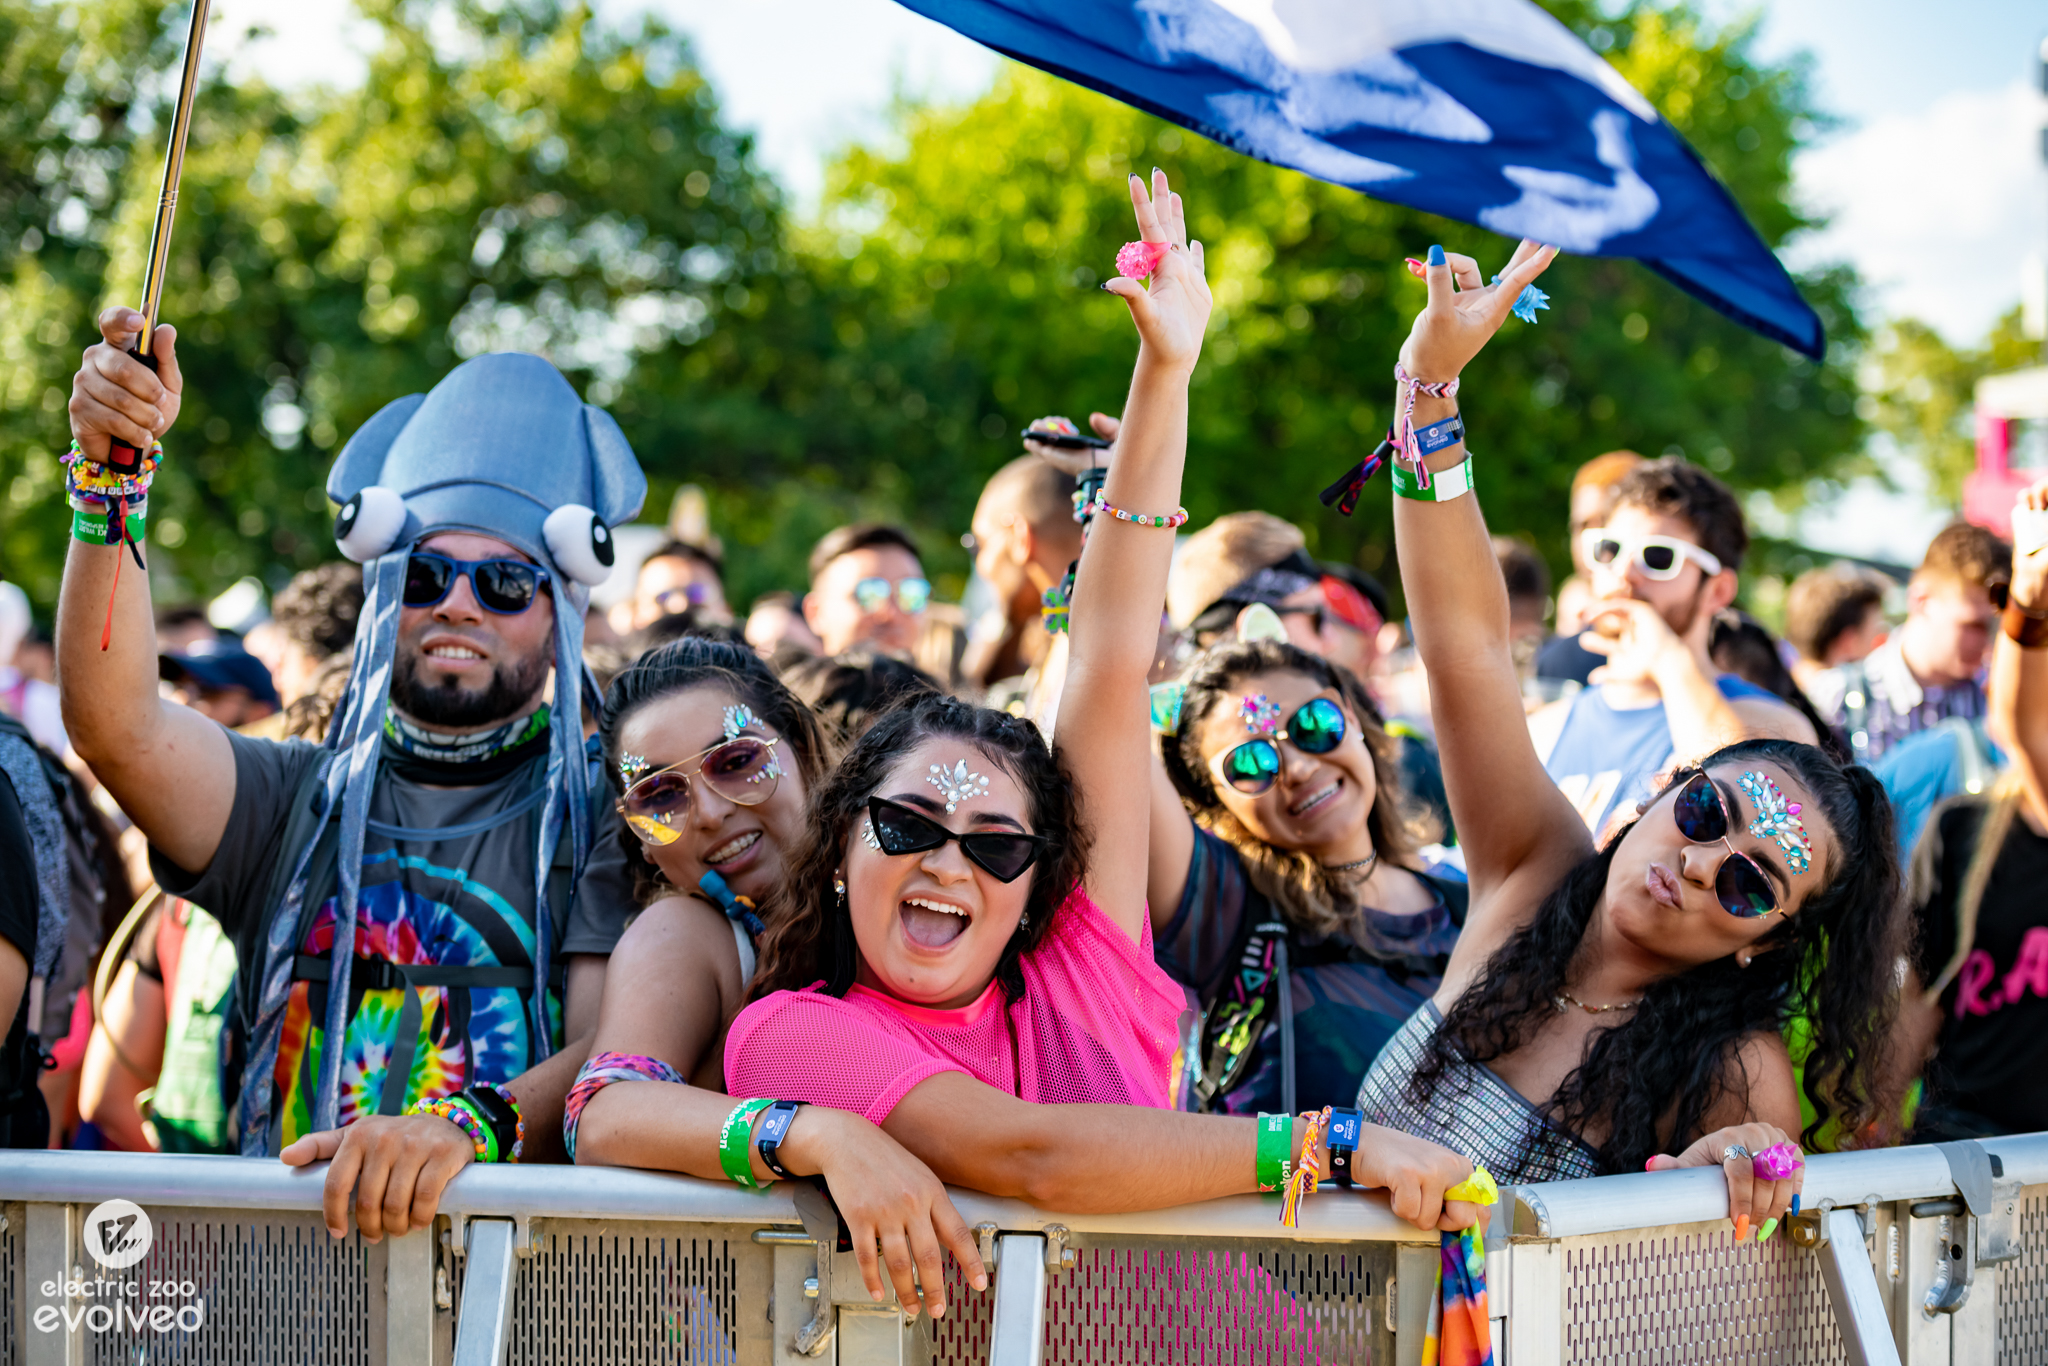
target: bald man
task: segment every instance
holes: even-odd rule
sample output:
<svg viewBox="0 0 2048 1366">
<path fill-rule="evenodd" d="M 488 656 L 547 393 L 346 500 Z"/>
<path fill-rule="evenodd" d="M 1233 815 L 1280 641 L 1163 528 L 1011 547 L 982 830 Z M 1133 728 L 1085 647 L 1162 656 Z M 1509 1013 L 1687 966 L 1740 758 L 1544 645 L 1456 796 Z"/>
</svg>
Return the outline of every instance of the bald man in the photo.
<svg viewBox="0 0 2048 1366">
<path fill-rule="evenodd" d="M 1006 463 L 986 484 L 973 516 L 969 540 L 978 574 L 992 587 L 1002 612 L 1002 626 L 976 638 L 962 663 L 968 679 L 986 688 L 1023 673 L 1043 659 L 1049 638 L 1039 624 L 1043 591 L 1057 585 L 1081 550 L 1081 530 L 1073 515 L 1074 477 L 1030 454 Z"/>
</svg>

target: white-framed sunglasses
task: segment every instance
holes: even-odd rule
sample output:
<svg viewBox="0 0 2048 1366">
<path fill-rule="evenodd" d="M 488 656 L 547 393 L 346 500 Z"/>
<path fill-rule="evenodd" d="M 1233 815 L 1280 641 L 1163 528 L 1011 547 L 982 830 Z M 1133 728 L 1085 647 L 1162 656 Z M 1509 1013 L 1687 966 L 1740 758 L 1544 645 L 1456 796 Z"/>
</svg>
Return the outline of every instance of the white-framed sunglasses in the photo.
<svg viewBox="0 0 2048 1366">
<path fill-rule="evenodd" d="M 1590 528 L 1581 533 L 1582 551 L 1588 563 L 1605 567 L 1632 567 L 1649 579 L 1662 581 L 1675 578 L 1688 559 L 1698 564 L 1706 575 L 1711 576 L 1720 572 L 1723 566 L 1715 555 L 1691 543 L 1677 538 L 1657 535 L 1629 536 L 1598 528 Z"/>
</svg>

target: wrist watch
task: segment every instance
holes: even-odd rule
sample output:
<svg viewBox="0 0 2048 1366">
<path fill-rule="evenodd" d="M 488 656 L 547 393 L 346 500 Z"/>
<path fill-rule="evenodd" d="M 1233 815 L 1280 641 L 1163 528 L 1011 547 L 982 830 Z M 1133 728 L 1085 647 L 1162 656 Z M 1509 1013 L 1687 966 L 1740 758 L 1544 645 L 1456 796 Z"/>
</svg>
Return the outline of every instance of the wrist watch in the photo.
<svg viewBox="0 0 2048 1366">
<path fill-rule="evenodd" d="M 764 1112 L 757 1130 L 756 1147 L 764 1163 L 776 1177 L 787 1180 L 795 1178 L 779 1161 L 779 1146 L 785 1139 L 801 1102 L 778 1100 Z"/>
<path fill-rule="evenodd" d="M 2029 609 L 2015 600 L 2008 599 L 2001 615 L 2002 632 L 2023 649 L 2037 649 L 2048 645 L 2048 609 Z"/>
<path fill-rule="evenodd" d="M 1332 1107 L 1326 1140 L 1332 1177 L 1339 1186 L 1354 1187 L 1353 1161 L 1362 1134 L 1363 1116 L 1359 1109 L 1347 1107 Z"/>
</svg>

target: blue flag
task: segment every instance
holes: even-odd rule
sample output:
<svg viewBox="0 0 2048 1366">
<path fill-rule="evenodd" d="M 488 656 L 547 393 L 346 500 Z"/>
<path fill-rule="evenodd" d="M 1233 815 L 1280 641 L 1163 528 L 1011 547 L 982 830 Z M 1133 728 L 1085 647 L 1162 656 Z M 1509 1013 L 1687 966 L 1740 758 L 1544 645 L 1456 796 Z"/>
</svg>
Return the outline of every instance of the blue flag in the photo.
<svg viewBox="0 0 2048 1366">
<path fill-rule="evenodd" d="M 1576 253 L 1637 258 L 1697 298 L 1761 334 L 1818 359 L 1826 345 L 1820 321 L 1726 191 L 1687 144 L 1613 68 L 1531 0 L 900 0 L 903 4 L 1013 58 L 1175 122 L 1242 153 L 1385 199 Z"/>
</svg>

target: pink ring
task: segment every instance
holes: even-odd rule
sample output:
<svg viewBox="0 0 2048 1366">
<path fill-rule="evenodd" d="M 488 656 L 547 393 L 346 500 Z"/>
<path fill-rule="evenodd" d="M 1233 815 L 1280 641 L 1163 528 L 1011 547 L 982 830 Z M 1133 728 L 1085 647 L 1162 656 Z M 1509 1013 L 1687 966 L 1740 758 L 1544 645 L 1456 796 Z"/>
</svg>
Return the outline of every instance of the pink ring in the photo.
<svg viewBox="0 0 2048 1366">
<path fill-rule="evenodd" d="M 1774 1181 L 1787 1179 L 1805 1165 L 1799 1147 L 1788 1141 L 1772 1145 L 1756 1155 L 1753 1160 L 1753 1168 L 1755 1176 Z"/>
</svg>

